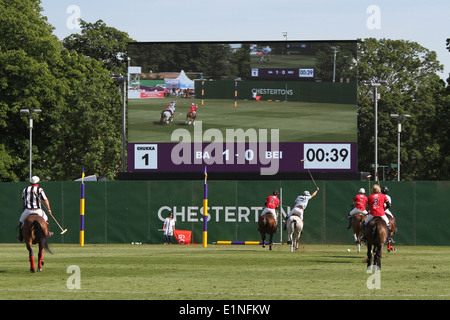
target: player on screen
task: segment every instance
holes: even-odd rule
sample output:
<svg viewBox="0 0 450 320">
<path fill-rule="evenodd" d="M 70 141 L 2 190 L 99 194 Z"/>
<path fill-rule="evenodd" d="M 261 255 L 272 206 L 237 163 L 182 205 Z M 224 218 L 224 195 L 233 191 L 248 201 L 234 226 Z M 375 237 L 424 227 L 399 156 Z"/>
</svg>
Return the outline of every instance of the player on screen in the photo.
<svg viewBox="0 0 450 320">
<path fill-rule="evenodd" d="M 166 109 L 167 110 L 171 113 L 170 121 L 172 121 L 174 117 L 175 111 L 175 102 L 173 101 L 169 103 Z"/>
<path fill-rule="evenodd" d="M 196 110 L 198 106 L 194 103 L 192 103 L 190 109 L 190 111 L 194 114 L 192 115 L 196 116 Z"/>
</svg>

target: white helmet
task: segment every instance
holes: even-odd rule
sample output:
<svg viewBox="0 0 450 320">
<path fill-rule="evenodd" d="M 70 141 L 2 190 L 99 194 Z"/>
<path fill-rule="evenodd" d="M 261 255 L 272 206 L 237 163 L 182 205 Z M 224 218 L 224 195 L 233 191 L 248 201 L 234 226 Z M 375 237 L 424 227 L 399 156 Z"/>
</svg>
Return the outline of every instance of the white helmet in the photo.
<svg viewBox="0 0 450 320">
<path fill-rule="evenodd" d="M 306 190 L 306 191 L 303 192 L 303 195 L 306 196 L 310 196 L 310 192 Z"/>
<path fill-rule="evenodd" d="M 365 189 L 364 188 L 360 188 L 359 191 L 359 193 L 361 193 L 365 194 Z"/>
<path fill-rule="evenodd" d="M 37 176 L 33 176 L 30 180 L 31 184 L 38 184 L 40 182 L 40 178 Z"/>
</svg>

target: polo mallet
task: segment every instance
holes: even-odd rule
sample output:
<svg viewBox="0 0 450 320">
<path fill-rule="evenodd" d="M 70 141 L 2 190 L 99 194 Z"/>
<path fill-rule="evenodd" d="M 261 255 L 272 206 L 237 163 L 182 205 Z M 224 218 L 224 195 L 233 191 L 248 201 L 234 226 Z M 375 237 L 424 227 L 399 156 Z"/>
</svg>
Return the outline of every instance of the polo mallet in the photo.
<svg viewBox="0 0 450 320">
<path fill-rule="evenodd" d="M 315 182 L 315 181 L 309 169 L 307 169 L 308 172 L 317 190 L 318 189 L 319 189 L 316 183 Z M 306 159 L 301 159 L 301 163 L 302 162 L 306 161 Z"/>
<path fill-rule="evenodd" d="M 44 206 L 47 212 L 48 213 L 49 213 L 56 223 L 60 229 L 61 230 L 61 234 L 63 234 L 67 232 L 67 229 L 63 229 L 56 219 L 52 214 L 47 206 L 45 202 L 41 201 L 40 197 L 34 192 L 35 195 L 42 206 Z"/>
</svg>

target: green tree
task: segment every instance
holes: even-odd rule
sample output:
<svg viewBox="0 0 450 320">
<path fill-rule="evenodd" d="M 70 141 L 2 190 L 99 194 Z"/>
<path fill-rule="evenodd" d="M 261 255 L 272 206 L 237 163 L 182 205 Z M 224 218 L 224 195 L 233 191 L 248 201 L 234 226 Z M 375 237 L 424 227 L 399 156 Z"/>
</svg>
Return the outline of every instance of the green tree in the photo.
<svg viewBox="0 0 450 320">
<path fill-rule="evenodd" d="M 64 180 L 78 178 L 81 174 L 81 166 L 84 166 L 86 172 L 113 179 L 120 170 L 121 156 L 121 95 L 117 86 L 111 78 L 108 70 L 104 69 L 102 63 L 78 54 L 72 51 L 63 50 L 60 58 L 65 68 L 61 73 L 66 74 L 65 83 L 70 90 L 64 95 L 64 104 L 59 105 L 45 116 L 45 129 L 37 137 L 45 147 L 36 159 L 46 165 L 40 167 L 43 176 L 53 180 Z"/>
<path fill-rule="evenodd" d="M 130 38 L 126 32 L 120 31 L 115 28 L 107 26 L 102 20 L 99 20 L 94 23 L 89 23 L 81 19 L 80 18 L 81 34 L 75 33 L 63 39 L 63 44 L 66 49 L 78 51 L 78 53 L 97 60 L 103 62 L 106 69 L 113 73 L 119 73 L 126 74 L 127 70 L 127 50 L 128 42 L 133 42 L 134 40 Z"/>
<path fill-rule="evenodd" d="M 353 43 L 341 42 L 334 42 L 332 43 L 327 42 L 316 44 L 316 73 L 322 81 L 331 82 L 333 81 L 333 74 L 336 82 L 340 82 L 341 77 L 345 82 L 347 78 L 352 82 L 356 81 L 357 74 L 356 61 L 357 54 L 355 45 Z M 336 64 L 334 55 L 336 50 Z M 334 73 L 334 68 L 335 70 L 335 76 Z"/>
<path fill-rule="evenodd" d="M 181 70 L 188 72 L 202 72 L 205 78 L 217 79 L 221 79 L 225 77 L 232 79 L 239 76 L 244 70 L 248 70 L 247 76 L 250 72 L 248 57 L 248 45 L 234 53 L 229 44 L 209 43 L 153 43 L 151 44 L 142 44 L 130 45 L 129 52 L 132 64 L 142 67 L 143 72 L 149 72 L 150 70 L 154 73 L 171 72 L 178 72 Z M 247 49 L 247 61 L 243 61 L 243 51 Z"/>
<path fill-rule="evenodd" d="M 0 3 L 0 88 L 1 92 L 0 99 L 0 157 L 2 161 L 0 168 L 0 181 L 15 181 L 28 177 L 28 132 L 27 128 L 28 120 L 20 116 L 19 109 L 24 108 L 38 108 L 43 109 L 57 103 L 57 92 L 59 88 L 59 80 L 52 74 L 51 70 L 57 63 L 60 46 L 56 37 L 52 35 L 52 28 L 41 14 L 41 9 L 38 1 L 25 0 L 21 1 L 5 0 Z M 37 143 L 33 151 L 37 151 Z"/>
<path fill-rule="evenodd" d="M 36 117 L 33 132 L 33 174 L 40 175 L 42 180 L 70 180 L 80 176 L 83 164 L 87 173 L 113 178 L 120 168 L 121 124 L 121 96 L 117 87 L 109 76 L 110 71 L 105 69 L 103 63 L 63 48 L 62 44 L 52 33 L 53 29 L 41 13 L 40 2 L 35 0 L 2 0 L 0 4 L 0 94 L 0 181 L 11 181 L 28 180 L 28 120 L 19 113 L 20 108 L 38 108 L 43 111 Z"/>
<path fill-rule="evenodd" d="M 390 118 L 390 114 L 409 114 L 413 117 L 402 123 L 401 148 L 401 174 L 402 180 L 435 180 L 448 178 L 448 170 L 444 174 L 440 171 L 445 161 L 444 147 L 440 142 L 441 127 L 443 119 L 436 115 L 444 113 L 443 96 L 446 86 L 436 73 L 444 69 L 437 59 L 436 53 L 421 46 L 417 43 L 408 41 L 383 39 L 379 40 L 369 38 L 359 43 L 358 54 L 358 74 L 359 80 L 387 80 L 389 85 L 379 88 L 380 99 L 378 105 L 378 165 L 386 165 L 397 163 L 397 121 Z M 370 165 L 374 163 L 374 104 L 372 95 L 373 89 L 363 86 L 359 86 L 358 97 L 358 131 L 359 170 L 372 172 Z M 396 170 L 391 170 L 386 178 L 391 179 L 395 178 Z"/>
</svg>

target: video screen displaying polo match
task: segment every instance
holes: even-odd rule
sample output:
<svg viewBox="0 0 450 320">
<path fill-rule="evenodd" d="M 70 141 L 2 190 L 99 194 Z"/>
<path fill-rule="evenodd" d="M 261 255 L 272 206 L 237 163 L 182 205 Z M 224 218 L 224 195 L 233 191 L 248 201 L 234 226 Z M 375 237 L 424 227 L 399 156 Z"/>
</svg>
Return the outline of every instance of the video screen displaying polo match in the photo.
<svg viewBox="0 0 450 320">
<path fill-rule="evenodd" d="M 335 172 L 356 172 L 357 116 L 357 41 L 251 41 L 245 42 L 141 42 L 129 43 L 128 92 L 128 172 L 183 172 L 202 171 L 205 166 L 212 172 L 259 172 L 263 174 L 275 174 L 279 172 L 302 172 L 306 169 Z"/>
</svg>

